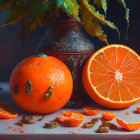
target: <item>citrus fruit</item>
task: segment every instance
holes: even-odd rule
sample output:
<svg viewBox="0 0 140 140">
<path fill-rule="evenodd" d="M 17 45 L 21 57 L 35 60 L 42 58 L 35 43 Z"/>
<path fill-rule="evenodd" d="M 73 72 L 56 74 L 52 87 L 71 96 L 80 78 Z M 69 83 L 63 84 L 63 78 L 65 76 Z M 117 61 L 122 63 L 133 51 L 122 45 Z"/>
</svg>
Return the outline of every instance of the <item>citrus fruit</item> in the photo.
<svg viewBox="0 0 140 140">
<path fill-rule="evenodd" d="M 78 117 L 79 116 L 85 118 L 85 115 L 80 112 L 74 111 L 65 111 L 61 112 L 64 116 L 69 117 Z"/>
<path fill-rule="evenodd" d="M 126 122 L 116 117 L 116 120 L 119 125 L 126 129 L 131 131 L 135 130 L 140 129 L 140 121 L 132 122 Z"/>
<path fill-rule="evenodd" d="M 85 89 L 91 98 L 96 102 L 100 104 L 105 107 L 118 109 L 127 107 L 131 105 L 140 100 L 140 56 L 134 51 L 130 48 L 126 46 L 118 44 L 113 44 L 102 48 L 93 54 L 88 61 L 84 67 L 82 75 L 83 84 Z"/>
<path fill-rule="evenodd" d="M 16 112 L 7 105 L 1 102 L 0 103 L 0 118 L 3 119 L 13 119 L 17 117 L 18 116 Z"/>
<path fill-rule="evenodd" d="M 112 112 L 102 112 L 103 118 L 108 121 L 112 120 L 116 117 L 116 113 Z"/>
<path fill-rule="evenodd" d="M 56 116 L 56 120 L 61 123 L 65 123 L 65 121 L 69 119 L 69 117 L 61 116 L 57 117 Z"/>
<path fill-rule="evenodd" d="M 69 70 L 65 64 L 56 58 L 51 56 L 48 56 L 44 54 L 40 54 L 38 55 L 32 56 L 24 60 L 17 65 L 13 71 L 11 75 L 10 82 L 10 90 L 13 98 L 18 105 L 23 109 L 29 112 L 34 113 L 43 114 L 50 113 L 56 111 L 64 106 L 69 100 L 71 96 L 73 87 L 73 82 L 71 74 Z"/>
<path fill-rule="evenodd" d="M 100 109 L 95 107 L 88 107 L 90 106 L 86 107 L 83 109 L 85 113 L 85 114 L 93 116 L 97 115 L 99 113 Z"/>
<path fill-rule="evenodd" d="M 137 113 L 140 114 L 140 106 L 137 106 Z"/>
<path fill-rule="evenodd" d="M 64 112 L 60 112 L 65 116 L 56 117 L 56 120 L 68 127 L 76 127 L 81 124 L 84 120 L 85 119 L 85 115 L 79 112 L 75 111 L 62 111 Z"/>
</svg>

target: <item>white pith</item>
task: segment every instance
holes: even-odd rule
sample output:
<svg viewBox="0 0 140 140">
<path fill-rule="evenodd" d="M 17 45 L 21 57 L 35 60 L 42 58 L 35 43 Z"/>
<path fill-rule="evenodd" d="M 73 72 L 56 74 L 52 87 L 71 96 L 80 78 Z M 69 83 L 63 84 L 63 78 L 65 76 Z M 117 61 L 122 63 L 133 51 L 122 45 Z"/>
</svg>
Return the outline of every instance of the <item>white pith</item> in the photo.
<svg viewBox="0 0 140 140">
<path fill-rule="evenodd" d="M 117 69 L 116 68 L 115 75 L 115 79 L 117 82 L 121 82 L 123 77 L 121 72 Z"/>
</svg>

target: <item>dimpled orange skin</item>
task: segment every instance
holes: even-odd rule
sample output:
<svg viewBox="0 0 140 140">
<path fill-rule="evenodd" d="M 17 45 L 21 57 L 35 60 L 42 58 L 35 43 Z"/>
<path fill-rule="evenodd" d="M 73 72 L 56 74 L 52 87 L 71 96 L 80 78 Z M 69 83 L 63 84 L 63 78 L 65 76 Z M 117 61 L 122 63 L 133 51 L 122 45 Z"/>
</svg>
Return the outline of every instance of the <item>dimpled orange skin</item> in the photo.
<svg viewBox="0 0 140 140">
<path fill-rule="evenodd" d="M 24 60 L 16 66 L 11 75 L 10 80 L 10 90 L 13 98 L 16 103 L 24 110 L 32 113 L 43 114 L 51 113 L 56 111 L 63 107 L 69 100 L 71 96 L 73 88 L 73 82 L 71 74 L 69 70 L 65 64 L 56 58 L 51 56 L 43 57 L 32 56 Z M 53 92 L 53 96 L 49 99 L 45 99 L 45 94 L 48 90 L 50 86 L 54 87 L 52 91 Z M 32 84 L 32 89 L 29 96 L 26 93 L 26 85 L 28 81 L 29 80 L 30 80 Z M 18 91 L 19 91 L 16 95 L 13 90 L 15 85 L 18 85 Z"/>
</svg>

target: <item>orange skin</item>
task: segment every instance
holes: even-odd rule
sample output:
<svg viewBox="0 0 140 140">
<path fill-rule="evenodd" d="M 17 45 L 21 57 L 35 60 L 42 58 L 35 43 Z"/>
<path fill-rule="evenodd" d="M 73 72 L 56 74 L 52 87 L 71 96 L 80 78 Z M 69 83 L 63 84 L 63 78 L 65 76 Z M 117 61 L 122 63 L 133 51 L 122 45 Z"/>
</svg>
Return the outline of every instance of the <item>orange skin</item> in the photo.
<svg viewBox="0 0 140 140">
<path fill-rule="evenodd" d="M 130 131 L 134 131 L 135 130 L 140 129 L 140 121 L 132 122 L 126 122 L 116 117 L 116 120 L 119 125 L 126 129 Z"/>
<path fill-rule="evenodd" d="M 73 88 L 73 82 L 71 74 L 69 70 L 65 64 L 56 58 L 51 56 L 41 57 L 36 56 L 32 56 L 28 58 L 19 63 L 13 71 L 11 75 L 10 82 L 10 90 L 13 98 L 16 103 L 23 109 L 27 111 L 32 113 L 43 114 L 51 113 L 56 111 L 64 106 L 69 100 L 71 96 Z M 53 95 L 50 99 L 45 99 L 45 94 L 48 90 L 50 86 L 54 87 L 52 91 Z M 26 85 L 28 80 L 30 80 L 32 84 L 32 89 L 29 96 L 26 93 Z M 19 93 L 15 94 L 13 90 L 15 85 L 19 85 L 18 86 Z"/>
<path fill-rule="evenodd" d="M 84 111 L 87 115 L 94 116 L 98 114 L 100 110 L 99 108 L 91 107 L 86 107 L 85 106 Z"/>
<path fill-rule="evenodd" d="M 92 99 L 96 102 L 105 107 L 115 109 L 120 109 L 128 107 L 132 105 L 138 101 L 140 100 L 140 98 L 136 98 L 138 99 L 130 102 L 111 102 L 109 99 L 108 101 L 104 98 L 100 97 L 92 87 L 92 85 L 89 79 L 90 79 L 88 72 L 88 70 L 90 65 L 91 59 L 92 61 L 92 56 L 97 54 L 100 50 L 99 50 L 93 54 L 89 59 L 85 65 L 83 69 L 82 76 L 83 85 L 86 91 L 91 98 Z M 123 46 L 125 45 L 116 44 L 115 45 Z M 112 44 L 112 45 L 108 45 L 108 47 L 112 46 L 113 45 L 115 44 Z M 106 48 L 106 46 L 102 48 L 102 49 Z"/>
<path fill-rule="evenodd" d="M 17 113 L 8 106 L 5 104 L 1 102 L 0 103 L 0 118 L 3 119 L 13 119 L 17 117 L 19 115 Z"/>
<path fill-rule="evenodd" d="M 116 113 L 112 112 L 102 112 L 103 118 L 108 121 L 112 120 L 116 117 Z"/>
<path fill-rule="evenodd" d="M 140 114 L 140 106 L 137 106 L 137 113 Z"/>
</svg>

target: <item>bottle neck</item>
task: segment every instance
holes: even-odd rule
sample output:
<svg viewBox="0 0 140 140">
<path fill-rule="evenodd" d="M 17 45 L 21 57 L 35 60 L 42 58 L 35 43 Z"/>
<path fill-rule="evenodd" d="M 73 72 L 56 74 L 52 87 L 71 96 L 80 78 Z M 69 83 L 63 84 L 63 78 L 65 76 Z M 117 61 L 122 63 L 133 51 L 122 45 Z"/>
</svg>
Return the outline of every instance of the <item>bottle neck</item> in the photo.
<svg viewBox="0 0 140 140">
<path fill-rule="evenodd" d="M 56 37 L 61 38 L 61 37 L 69 35 L 71 32 L 75 32 L 78 33 L 82 31 L 81 28 L 82 30 L 82 26 L 75 20 L 71 18 L 58 18 L 56 19 L 51 22 L 48 34 L 55 34 Z"/>
</svg>

